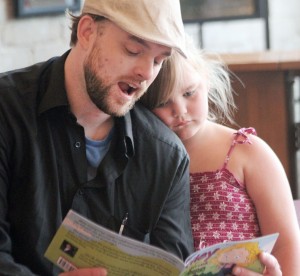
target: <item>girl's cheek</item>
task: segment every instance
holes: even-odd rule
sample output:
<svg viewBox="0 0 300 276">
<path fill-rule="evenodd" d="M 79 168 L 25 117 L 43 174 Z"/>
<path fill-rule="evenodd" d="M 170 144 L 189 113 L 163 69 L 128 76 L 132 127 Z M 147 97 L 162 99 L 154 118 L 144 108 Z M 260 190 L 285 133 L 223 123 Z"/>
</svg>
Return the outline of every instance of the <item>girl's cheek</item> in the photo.
<svg viewBox="0 0 300 276">
<path fill-rule="evenodd" d="M 168 126 L 170 125 L 170 121 L 171 119 L 169 114 L 162 114 L 159 116 L 164 123 Z"/>
<path fill-rule="evenodd" d="M 164 112 L 166 113 L 162 116 L 165 118 L 163 119 L 165 123 L 169 126 L 172 120 L 172 117 L 171 112 L 167 111 L 168 112 Z"/>
<path fill-rule="evenodd" d="M 161 119 L 159 120 L 161 120 L 169 127 L 171 124 L 172 118 L 172 114 L 171 110 L 170 110 L 167 108 L 160 108 L 156 110 L 153 110 L 153 113 Z"/>
</svg>

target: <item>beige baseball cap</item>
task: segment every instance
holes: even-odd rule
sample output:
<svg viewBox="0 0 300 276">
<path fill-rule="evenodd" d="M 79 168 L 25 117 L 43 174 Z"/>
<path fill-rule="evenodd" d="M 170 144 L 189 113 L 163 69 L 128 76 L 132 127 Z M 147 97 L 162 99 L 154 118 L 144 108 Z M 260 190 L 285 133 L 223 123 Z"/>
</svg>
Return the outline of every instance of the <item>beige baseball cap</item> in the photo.
<svg viewBox="0 0 300 276">
<path fill-rule="evenodd" d="M 85 0 L 82 11 L 82 13 L 89 13 L 102 16 L 110 20 L 127 32 L 135 36 L 148 41 L 170 47 L 176 50 L 186 58 L 185 49 L 185 39 L 184 28 L 181 15 L 180 2 L 179 0 Z"/>
</svg>

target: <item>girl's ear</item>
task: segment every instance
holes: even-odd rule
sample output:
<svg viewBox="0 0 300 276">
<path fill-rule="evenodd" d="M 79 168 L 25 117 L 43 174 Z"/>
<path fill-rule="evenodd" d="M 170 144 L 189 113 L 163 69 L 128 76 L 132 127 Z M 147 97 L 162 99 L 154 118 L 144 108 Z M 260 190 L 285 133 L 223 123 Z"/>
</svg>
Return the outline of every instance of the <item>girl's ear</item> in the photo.
<svg viewBox="0 0 300 276">
<path fill-rule="evenodd" d="M 85 49 L 88 49 L 91 44 L 93 44 L 95 37 L 97 34 L 97 25 L 93 19 L 90 16 L 86 15 L 80 19 L 80 20 L 78 24 L 77 35 L 78 39 L 78 43 Z"/>
</svg>

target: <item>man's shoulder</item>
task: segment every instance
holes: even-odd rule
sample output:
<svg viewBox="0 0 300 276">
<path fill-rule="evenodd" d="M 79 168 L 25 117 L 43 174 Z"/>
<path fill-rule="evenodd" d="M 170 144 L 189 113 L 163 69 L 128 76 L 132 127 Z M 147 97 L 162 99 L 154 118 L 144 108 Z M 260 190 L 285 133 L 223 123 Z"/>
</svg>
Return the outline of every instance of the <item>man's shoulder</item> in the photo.
<svg viewBox="0 0 300 276">
<path fill-rule="evenodd" d="M 29 87 L 36 86 L 38 85 L 36 80 L 38 79 L 44 66 L 45 66 L 46 62 L 40 62 L 27 67 L 1 73 L 0 74 L 0 93 L 5 93 L 5 91 L 10 90 L 8 91 L 16 90 L 25 92 Z"/>
<path fill-rule="evenodd" d="M 141 104 L 137 103 L 133 109 L 132 112 L 133 128 L 133 132 L 137 134 L 135 135 L 143 138 L 141 139 L 152 140 L 156 143 L 161 143 L 185 151 L 184 147 L 181 141 L 175 133 L 171 130 L 156 116 L 150 111 Z"/>
<path fill-rule="evenodd" d="M 59 59 L 59 57 L 53 57 L 45 61 L 39 62 L 26 67 L 20 68 L 13 70 L 5 72 L 0 73 L 0 91 L 7 89 L 5 88 L 10 89 L 25 90 L 33 85 L 34 86 L 38 85 L 38 80 L 45 71 L 47 68 L 51 67 L 51 66 L 55 60 Z"/>
</svg>

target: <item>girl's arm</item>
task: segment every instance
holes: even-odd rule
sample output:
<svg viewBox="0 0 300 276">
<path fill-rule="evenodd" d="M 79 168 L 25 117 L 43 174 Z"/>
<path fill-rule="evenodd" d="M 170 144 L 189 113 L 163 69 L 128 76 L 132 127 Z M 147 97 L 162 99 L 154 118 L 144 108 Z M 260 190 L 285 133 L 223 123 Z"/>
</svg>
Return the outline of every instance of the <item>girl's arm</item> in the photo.
<svg viewBox="0 0 300 276">
<path fill-rule="evenodd" d="M 300 264 L 299 260 L 300 252 L 300 232 L 290 187 L 288 180 L 283 167 L 277 156 L 269 146 L 261 139 L 255 136 L 251 136 L 252 145 L 244 145 L 246 153 L 242 158 L 242 162 L 244 169 L 244 177 L 247 190 L 255 205 L 262 234 L 265 235 L 278 232 L 279 236 L 272 253 L 277 259 L 281 267 L 283 275 L 300 275 Z"/>
</svg>

